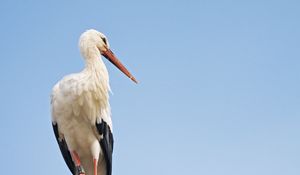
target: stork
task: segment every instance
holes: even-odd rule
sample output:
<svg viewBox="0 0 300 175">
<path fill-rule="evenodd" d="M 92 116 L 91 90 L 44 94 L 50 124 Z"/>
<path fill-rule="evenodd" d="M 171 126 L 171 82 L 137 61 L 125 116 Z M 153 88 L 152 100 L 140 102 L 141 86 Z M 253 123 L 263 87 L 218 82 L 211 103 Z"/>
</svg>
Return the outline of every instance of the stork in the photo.
<svg viewBox="0 0 300 175">
<path fill-rule="evenodd" d="M 93 29 L 85 31 L 80 37 L 79 42 L 80 52 L 85 61 L 85 67 L 81 72 L 72 74 L 66 76 L 53 87 L 51 99 L 52 125 L 56 139 L 63 157 L 68 167 L 73 175 L 111 175 L 112 171 L 112 162 L 113 142 L 114 144 L 112 123 L 109 100 L 109 93 L 110 89 L 108 72 L 102 59 L 101 55 L 105 57 L 121 71 L 133 81 L 137 84 L 137 81 L 125 67 L 117 58 L 111 50 L 107 39 L 105 35 Z"/>
</svg>

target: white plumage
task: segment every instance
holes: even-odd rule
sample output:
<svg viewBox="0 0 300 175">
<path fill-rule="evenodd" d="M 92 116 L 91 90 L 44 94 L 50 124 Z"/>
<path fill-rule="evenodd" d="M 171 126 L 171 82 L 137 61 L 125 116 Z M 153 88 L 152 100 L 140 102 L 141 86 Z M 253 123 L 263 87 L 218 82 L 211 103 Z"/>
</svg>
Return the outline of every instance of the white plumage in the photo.
<svg viewBox="0 0 300 175">
<path fill-rule="evenodd" d="M 54 86 L 51 97 L 52 115 L 52 119 L 53 125 L 58 125 L 58 142 L 64 139 L 71 155 L 73 151 L 77 153 L 85 171 L 86 175 L 92 175 L 94 171 L 93 160 L 97 160 L 97 171 L 98 175 L 107 175 L 106 163 L 99 140 L 103 137 L 97 130 L 96 123 L 101 123 L 102 119 L 109 127 L 112 133 L 112 124 L 109 100 L 109 92 L 110 90 L 108 73 L 103 61 L 101 58 L 101 54 L 108 58 L 112 62 L 123 72 L 134 81 L 136 81 L 121 63 L 110 59 L 114 56 L 109 48 L 109 44 L 105 36 L 101 33 L 95 30 L 88 30 L 81 35 L 79 42 L 79 46 L 81 53 L 85 60 L 85 67 L 81 72 L 65 76 L 65 77 Z M 72 156 L 73 162 L 75 163 L 74 157 Z M 109 55 L 109 50 L 113 56 Z M 122 70 L 123 66 L 126 70 Z"/>
</svg>

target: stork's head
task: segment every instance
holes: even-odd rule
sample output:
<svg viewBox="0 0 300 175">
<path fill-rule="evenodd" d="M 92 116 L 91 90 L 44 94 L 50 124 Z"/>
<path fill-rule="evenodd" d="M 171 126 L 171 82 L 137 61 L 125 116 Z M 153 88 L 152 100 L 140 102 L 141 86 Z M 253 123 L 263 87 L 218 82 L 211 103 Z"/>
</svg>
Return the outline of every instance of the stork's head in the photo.
<svg viewBox="0 0 300 175">
<path fill-rule="evenodd" d="M 117 58 L 114 54 L 110 49 L 109 43 L 105 35 L 98 31 L 93 29 L 90 29 L 85 32 L 80 36 L 79 45 L 80 51 L 83 57 L 87 60 L 96 58 L 100 58 L 100 54 L 106 58 L 113 64 L 121 71 L 133 81 L 137 84 L 137 81 L 125 67 Z"/>
</svg>

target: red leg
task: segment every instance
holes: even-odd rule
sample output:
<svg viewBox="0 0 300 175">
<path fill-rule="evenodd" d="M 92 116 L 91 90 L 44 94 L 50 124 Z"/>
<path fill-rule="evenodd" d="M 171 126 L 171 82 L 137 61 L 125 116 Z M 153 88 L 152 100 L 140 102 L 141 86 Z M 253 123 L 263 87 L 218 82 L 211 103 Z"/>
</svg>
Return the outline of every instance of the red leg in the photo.
<svg viewBox="0 0 300 175">
<path fill-rule="evenodd" d="M 75 163 L 76 167 L 78 170 L 76 171 L 79 171 L 79 175 L 85 175 L 85 173 L 83 172 L 79 156 L 75 151 L 72 151 L 72 154 L 73 160 Z"/>
<path fill-rule="evenodd" d="M 94 164 L 94 175 L 97 175 L 97 159 L 95 159 L 93 160 Z"/>
<path fill-rule="evenodd" d="M 80 166 L 81 164 L 78 154 L 74 151 L 72 151 L 72 156 L 76 166 Z"/>
</svg>

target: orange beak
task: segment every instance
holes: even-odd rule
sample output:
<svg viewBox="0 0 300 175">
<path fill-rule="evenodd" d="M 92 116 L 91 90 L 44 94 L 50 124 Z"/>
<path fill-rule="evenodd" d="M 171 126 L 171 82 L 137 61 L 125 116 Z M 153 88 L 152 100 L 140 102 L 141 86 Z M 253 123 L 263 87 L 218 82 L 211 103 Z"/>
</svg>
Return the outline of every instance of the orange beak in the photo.
<svg viewBox="0 0 300 175">
<path fill-rule="evenodd" d="M 113 64 L 128 77 L 133 81 L 136 83 L 138 83 L 137 81 L 126 68 L 117 58 L 114 54 L 110 49 L 105 50 L 107 51 L 102 51 L 102 55 L 106 58 Z"/>
</svg>

